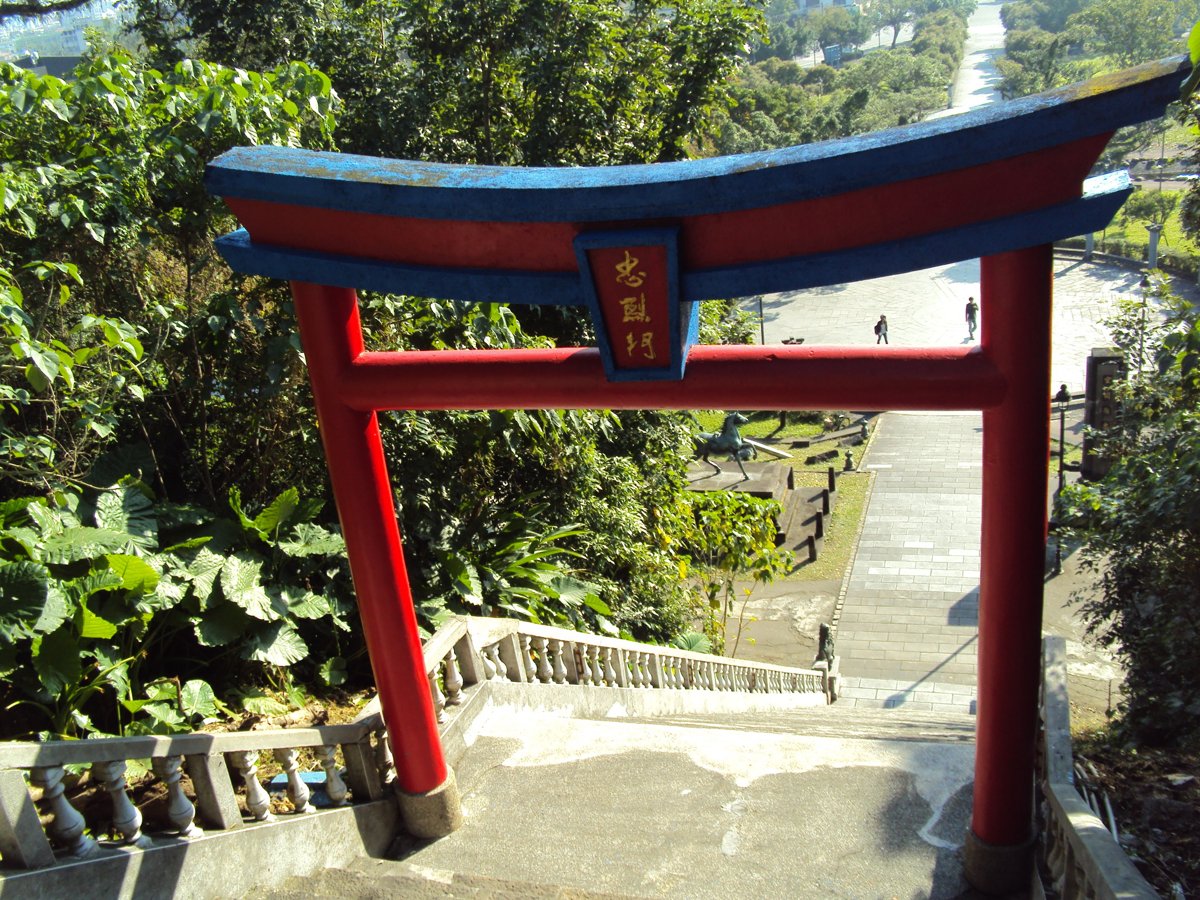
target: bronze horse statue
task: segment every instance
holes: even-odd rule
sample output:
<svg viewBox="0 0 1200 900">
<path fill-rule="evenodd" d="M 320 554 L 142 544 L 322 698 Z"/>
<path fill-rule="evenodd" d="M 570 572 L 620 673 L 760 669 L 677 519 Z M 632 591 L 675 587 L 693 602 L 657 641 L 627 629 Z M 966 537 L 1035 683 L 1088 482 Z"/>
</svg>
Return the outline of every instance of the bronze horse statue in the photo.
<svg viewBox="0 0 1200 900">
<path fill-rule="evenodd" d="M 756 454 L 753 447 L 745 443 L 737 427 L 748 423 L 749 419 L 738 412 L 731 412 L 725 417 L 721 432 L 716 434 L 701 432 L 693 436 L 696 445 L 694 458 L 699 458 L 714 468 L 717 474 L 723 470 L 709 459 L 710 455 L 724 455 L 736 462 L 743 476 L 743 480 L 750 480 L 742 464 L 743 461 L 753 458 Z"/>
</svg>

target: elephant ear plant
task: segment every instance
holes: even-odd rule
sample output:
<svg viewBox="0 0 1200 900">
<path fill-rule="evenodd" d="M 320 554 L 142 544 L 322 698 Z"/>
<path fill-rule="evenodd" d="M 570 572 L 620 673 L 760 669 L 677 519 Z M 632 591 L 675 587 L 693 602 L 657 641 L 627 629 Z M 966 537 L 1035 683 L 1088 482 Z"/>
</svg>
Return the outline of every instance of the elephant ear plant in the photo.
<svg viewBox="0 0 1200 900">
<path fill-rule="evenodd" d="M 4 682 L 7 737 L 38 732 L 44 739 L 187 730 L 227 709 L 207 682 L 187 675 L 227 672 L 229 699 L 238 691 L 248 709 L 264 694 L 255 687 L 291 687 L 291 667 L 302 662 L 313 666 L 313 644 L 323 657 L 316 672 L 332 685 L 346 676 L 338 635 L 350 631 L 351 589 L 341 536 L 310 521 L 320 507 L 300 502 L 296 489 L 288 489 L 253 518 L 243 510 L 236 491 L 230 497 L 231 516 L 217 516 L 201 508 L 157 502 L 145 482 L 127 478 L 89 498 L 62 490 L 49 498 L 19 498 L 0 503 L 0 677 Z"/>
</svg>

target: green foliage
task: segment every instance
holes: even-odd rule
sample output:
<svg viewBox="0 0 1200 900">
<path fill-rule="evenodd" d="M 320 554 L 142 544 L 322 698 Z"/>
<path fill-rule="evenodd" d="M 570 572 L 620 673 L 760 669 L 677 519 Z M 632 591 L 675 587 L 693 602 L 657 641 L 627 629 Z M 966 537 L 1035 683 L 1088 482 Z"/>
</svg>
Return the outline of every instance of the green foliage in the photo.
<svg viewBox="0 0 1200 900">
<path fill-rule="evenodd" d="M 1187 745 L 1200 736 L 1200 635 L 1195 614 L 1196 585 L 1200 583 L 1200 313 L 1193 304 L 1169 294 L 1161 280 L 1154 285 L 1152 302 L 1165 313 L 1164 319 L 1131 303 L 1114 324 L 1114 339 L 1126 355 L 1132 377 L 1119 388 L 1122 424 L 1102 436 L 1104 451 L 1116 460 L 1104 481 L 1073 486 L 1064 494 L 1064 515 L 1085 542 L 1083 561 L 1098 577 L 1098 591 L 1082 597 L 1081 610 L 1093 634 L 1121 658 L 1126 672 L 1119 728 L 1125 736 L 1139 743 Z"/>
<path fill-rule="evenodd" d="M 1200 13 L 1200 4 L 1192 0 L 1022 0 L 1004 5 L 1001 16 L 1006 29 L 1005 56 L 996 63 L 1003 77 L 1000 89 L 1003 97 L 1014 98 L 1171 55 L 1182 49 L 1180 38 Z"/>
<path fill-rule="evenodd" d="M 962 58 L 966 35 L 965 21 L 956 11 L 941 9 L 919 15 L 911 44 L 895 50 L 875 50 L 839 70 L 823 65 L 806 70 L 789 61 L 771 58 L 745 67 L 732 86 L 732 104 L 728 112 L 715 118 L 710 139 L 715 152 L 723 155 L 783 147 L 840 137 L 917 121 L 933 111 L 946 108 L 947 86 Z M 807 17 L 818 25 L 827 21 L 844 24 L 865 21 L 851 18 L 844 8 L 832 8 Z"/>
<path fill-rule="evenodd" d="M 241 669 L 266 673 L 304 661 L 310 653 L 302 632 L 315 636 L 324 648 L 337 643 L 332 629 L 351 630 L 344 616 L 353 608 L 341 537 L 305 520 L 318 508 L 300 502 L 293 488 L 250 520 L 231 497 L 235 518 L 218 518 L 198 508 L 158 503 L 143 482 L 127 479 L 84 502 L 78 494 L 58 491 L 53 500 L 22 498 L 0 503 L 0 666 L 7 681 L 8 707 L 35 714 L 53 735 L 70 737 L 91 733 L 157 733 L 188 728 L 217 713 L 217 701 L 209 684 L 193 680 L 181 686 L 158 674 L 185 654 L 202 663 L 228 657 L 245 661 Z"/>
<path fill-rule="evenodd" d="M 289 0 L 285 3 L 182 0 L 175 5 L 187 26 L 164 18 L 156 0 L 138 0 L 138 29 L 162 57 L 172 59 L 176 43 L 199 38 L 211 56 L 225 63 L 258 68 L 303 58 L 329 74 L 347 105 L 339 139 L 345 149 L 387 156 L 457 162 L 534 165 L 624 163 L 680 158 L 709 110 L 723 101 L 726 81 L 749 42 L 764 32 L 762 8 L 733 0 L 673 0 L 667 3 L 596 4 L 579 0 L 486 0 L 484 4 L 449 0 L 345 2 L 341 0 Z"/>
<path fill-rule="evenodd" d="M 1174 0 L 1094 0 L 1071 20 L 1083 31 L 1085 43 L 1096 52 L 1112 59 L 1115 68 L 1124 68 L 1170 55 L 1177 47 L 1177 34 L 1176 25 L 1177 7 Z"/>
<path fill-rule="evenodd" d="M 700 309 L 699 342 L 703 344 L 750 344 L 757 340 L 759 331 L 758 327 L 757 316 L 742 307 L 737 299 L 703 301 Z"/>
<path fill-rule="evenodd" d="M 779 503 L 732 491 L 686 493 L 679 507 L 676 536 L 681 551 L 689 560 L 684 572 L 695 580 L 705 603 L 704 633 L 719 654 L 725 650 L 729 616 L 733 612 L 737 580 L 768 583 L 787 573 L 794 563 L 792 553 L 775 547 L 776 517 L 780 510 Z M 740 616 L 731 654 L 735 654 L 741 635 L 743 622 Z"/>
<path fill-rule="evenodd" d="M 198 485 L 212 505 L 236 477 L 245 477 L 249 456 L 270 463 L 267 441 L 284 442 L 272 425 L 304 406 L 282 392 L 303 384 L 290 310 L 275 287 L 258 287 L 239 307 L 229 292 L 229 274 L 215 264 L 209 240 L 231 224 L 222 204 L 202 187 L 205 162 L 234 145 L 270 142 L 319 146 L 328 142 L 334 101 L 327 78 L 298 62 L 264 75 L 185 60 L 163 75 L 116 50 L 87 59 L 70 82 L 0 64 L 0 322 L 9 339 L 0 359 L 0 402 L 4 403 L 6 454 L 0 496 L 13 496 L 54 485 L 85 482 L 100 452 L 138 434 L 155 451 L 164 490 L 188 492 Z M 286 452 L 294 457 L 301 442 L 291 440 Z"/>
<path fill-rule="evenodd" d="M 1140 187 L 1136 187 L 1125 203 L 1120 214 L 1125 221 L 1133 220 L 1161 227 L 1165 225 L 1179 204 L 1183 193 L 1176 191 L 1150 191 Z"/>
<path fill-rule="evenodd" d="M 68 478 L 86 468 L 93 452 L 113 438 L 122 401 L 143 397 L 140 367 L 145 352 L 133 326 L 123 320 L 87 313 L 80 314 L 72 324 L 64 320 L 62 330 L 46 328 L 50 312 L 71 303 L 71 284 L 82 283 L 75 265 L 38 262 L 23 266 L 34 275 L 42 300 L 33 306 L 37 319 L 27 308 L 23 291 L 7 269 L 0 267 L 0 331 L 4 339 L 0 346 L 0 406 L 5 412 L 0 424 L 0 474 L 27 485 L 51 486 L 58 474 Z"/>
</svg>

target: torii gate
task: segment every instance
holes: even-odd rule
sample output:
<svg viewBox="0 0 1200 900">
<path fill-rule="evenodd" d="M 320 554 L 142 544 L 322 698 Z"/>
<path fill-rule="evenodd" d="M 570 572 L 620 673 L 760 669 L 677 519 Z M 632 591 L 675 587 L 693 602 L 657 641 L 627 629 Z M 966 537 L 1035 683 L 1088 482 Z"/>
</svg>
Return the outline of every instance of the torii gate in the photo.
<svg viewBox="0 0 1200 900">
<path fill-rule="evenodd" d="M 762 407 L 983 410 L 984 460 L 974 815 L 966 846 L 967 877 L 980 889 L 1001 892 L 1026 885 L 1032 853 L 1032 800 L 1046 519 L 1053 240 L 1103 229 L 1131 190 L 1125 172 L 1087 178 L 1115 128 L 1159 117 L 1177 94 L 1189 64 L 1170 60 L 957 116 L 838 141 L 729 157 L 623 167 L 522 169 L 432 164 L 268 147 L 235 148 L 209 164 L 206 180 L 246 227 L 217 241 L 235 270 L 290 280 L 369 652 L 392 742 L 406 823 L 421 836 L 438 837 L 458 826 L 460 801 L 439 741 L 376 414 L 393 409 L 622 408 Z M 805 288 L 883 276 L 981 256 L 982 342 L 973 348 L 693 346 L 698 300 Z M 596 323 L 598 349 L 381 352 L 364 350 L 354 288 L 472 301 L 588 305 Z"/>
</svg>

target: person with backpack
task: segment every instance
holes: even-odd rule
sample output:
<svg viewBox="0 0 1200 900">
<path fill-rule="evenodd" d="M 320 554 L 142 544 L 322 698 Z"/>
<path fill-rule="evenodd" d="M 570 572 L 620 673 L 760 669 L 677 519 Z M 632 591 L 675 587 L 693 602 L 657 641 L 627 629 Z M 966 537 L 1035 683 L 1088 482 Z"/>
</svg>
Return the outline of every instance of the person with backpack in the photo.
<svg viewBox="0 0 1200 900">
<path fill-rule="evenodd" d="M 885 315 L 881 315 L 874 327 L 874 332 L 877 337 L 877 344 L 881 343 L 888 344 L 888 324 Z"/>
</svg>

